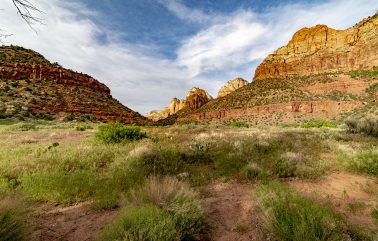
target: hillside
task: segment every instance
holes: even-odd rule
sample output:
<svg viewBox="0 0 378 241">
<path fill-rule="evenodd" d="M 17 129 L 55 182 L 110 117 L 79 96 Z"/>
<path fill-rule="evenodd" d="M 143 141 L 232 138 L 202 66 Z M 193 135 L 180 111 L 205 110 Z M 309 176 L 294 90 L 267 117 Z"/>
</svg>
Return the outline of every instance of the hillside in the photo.
<svg viewBox="0 0 378 241">
<path fill-rule="evenodd" d="M 0 113 L 2 117 L 35 118 L 50 119 L 57 118 L 74 119 L 72 118 L 89 119 L 107 122 L 108 121 L 122 121 L 128 123 L 142 123 L 146 120 L 141 115 L 131 110 L 123 105 L 111 96 L 110 89 L 106 86 L 88 75 L 76 72 L 63 68 L 56 63 L 52 64 L 41 55 L 31 50 L 15 46 L 1 46 L 0 51 L 0 91 L 1 95 L 0 106 Z"/>
<path fill-rule="evenodd" d="M 179 115 L 178 121 L 220 122 L 228 122 L 238 119 L 253 124 L 261 124 L 290 123 L 322 118 L 329 119 L 339 119 L 351 115 L 357 115 L 361 113 L 374 113 L 377 109 L 378 91 L 378 68 L 373 66 L 378 66 L 378 40 L 377 35 L 378 14 L 363 20 L 355 26 L 345 30 L 334 30 L 322 25 L 299 30 L 288 44 L 267 57 L 257 69 L 253 82 L 224 97 L 213 100 L 197 110 Z"/>
</svg>

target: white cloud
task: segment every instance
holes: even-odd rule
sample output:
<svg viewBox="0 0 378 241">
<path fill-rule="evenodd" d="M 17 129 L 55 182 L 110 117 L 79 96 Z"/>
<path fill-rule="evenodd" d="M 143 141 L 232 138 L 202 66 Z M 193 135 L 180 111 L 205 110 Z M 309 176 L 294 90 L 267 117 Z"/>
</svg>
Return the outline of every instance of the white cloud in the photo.
<svg viewBox="0 0 378 241">
<path fill-rule="evenodd" d="M 191 22 L 198 23 L 202 24 L 211 22 L 215 22 L 219 21 L 225 17 L 222 16 L 209 13 L 204 13 L 202 10 L 198 9 L 192 9 L 184 5 L 181 1 L 177 0 L 160 0 L 158 1 L 162 4 L 177 17 L 180 19 L 185 20 Z"/>
<path fill-rule="evenodd" d="M 314 6 L 299 4 L 278 6 L 259 13 L 248 10 L 241 10 L 226 15 L 206 14 L 197 9 L 191 9 L 175 0 L 162 0 L 165 6 L 178 17 L 203 27 L 201 31 L 183 41 L 177 51 L 177 59 L 171 60 L 154 54 L 157 46 L 142 46 L 118 41 L 118 34 L 95 24 L 90 18 L 98 14 L 77 3 L 54 0 L 39 0 L 38 4 L 46 14 L 42 16 L 45 20 L 45 25 L 36 25 L 37 35 L 20 19 L 12 5 L 10 0 L 0 1 L 1 27 L 14 34 L 8 41 L 40 52 L 53 62 L 57 61 L 65 67 L 90 74 L 109 86 L 114 96 L 127 106 L 144 114 L 149 110 L 165 106 L 173 96 L 184 97 L 189 88 L 196 86 L 204 88 L 214 95 L 224 82 L 239 75 L 250 80 L 257 64 L 269 53 L 288 42 L 295 31 L 302 27 L 322 23 L 338 28 L 345 28 L 352 25 L 368 15 L 372 15 L 378 7 L 378 2 L 373 0 L 334 0 Z M 96 35 L 106 35 L 108 40 L 104 43 L 98 41 Z"/>
<path fill-rule="evenodd" d="M 340 1 L 334 0 L 329 2 L 312 6 L 300 4 L 284 5 L 269 9 L 265 12 L 261 13 L 255 13 L 251 11 L 240 11 L 235 13 L 222 21 L 204 29 L 194 36 L 184 41 L 178 52 L 178 56 L 177 60 L 180 65 L 185 67 L 189 70 L 191 77 L 196 77 L 208 71 L 226 71 L 234 69 L 244 64 L 252 62 L 256 60 L 260 61 L 268 54 L 287 43 L 295 32 L 301 28 L 307 26 L 312 26 L 316 24 L 326 24 L 334 28 L 343 29 L 353 25 L 370 14 L 373 14 L 378 7 L 378 2 L 369 0 L 350 0 Z"/>
</svg>

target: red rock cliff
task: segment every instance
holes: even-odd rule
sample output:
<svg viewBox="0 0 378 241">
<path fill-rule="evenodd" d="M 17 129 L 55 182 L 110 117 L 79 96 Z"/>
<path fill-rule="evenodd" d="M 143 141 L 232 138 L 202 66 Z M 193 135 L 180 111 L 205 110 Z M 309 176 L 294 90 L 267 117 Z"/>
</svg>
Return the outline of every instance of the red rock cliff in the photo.
<svg viewBox="0 0 378 241">
<path fill-rule="evenodd" d="M 295 33 L 291 41 L 285 46 L 280 48 L 272 54 L 269 55 L 256 70 L 254 80 L 269 78 L 294 76 L 297 75 L 307 75 L 334 72 L 347 72 L 353 70 L 370 69 L 374 66 L 378 66 L 378 12 L 372 17 L 366 18 L 354 26 L 345 30 L 336 30 L 323 25 L 319 25 L 309 28 L 304 28 Z"/>
</svg>

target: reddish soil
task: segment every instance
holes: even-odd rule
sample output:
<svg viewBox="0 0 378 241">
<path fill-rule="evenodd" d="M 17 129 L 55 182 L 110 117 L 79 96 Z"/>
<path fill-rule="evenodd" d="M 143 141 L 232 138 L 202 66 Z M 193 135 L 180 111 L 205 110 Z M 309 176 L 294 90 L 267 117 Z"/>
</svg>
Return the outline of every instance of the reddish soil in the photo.
<svg viewBox="0 0 378 241">
<path fill-rule="evenodd" d="M 378 232 L 378 226 L 374 221 L 371 215 L 372 209 L 378 205 L 378 180 L 371 177 L 355 174 L 343 172 L 335 172 L 323 177 L 321 180 L 315 182 L 305 181 L 290 181 L 288 184 L 296 189 L 305 196 L 308 196 L 318 198 L 322 201 L 330 202 L 334 206 L 335 210 L 345 215 L 349 222 L 353 224 L 365 227 Z"/>
<path fill-rule="evenodd" d="M 263 235 L 257 223 L 256 217 L 254 214 L 251 195 L 253 189 L 252 185 L 240 183 L 228 183 L 216 182 L 206 187 L 206 191 L 207 197 L 203 198 L 203 203 L 206 213 L 206 221 L 210 228 L 210 234 L 211 240 L 218 241 L 240 241 L 261 240 Z"/>
<path fill-rule="evenodd" d="M 56 207 L 49 205 L 44 205 L 37 208 L 30 216 L 29 220 L 32 227 L 30 240 L 37 241 L 54 241 L 58 240 L 65 241 L 85 241 L 94 240 L 101 228 L 112 221 L 118 212 L 118 210 L 100 211 L 91 210 L 85 202 L 74 206 L 66 207 Z"/>
</svg>

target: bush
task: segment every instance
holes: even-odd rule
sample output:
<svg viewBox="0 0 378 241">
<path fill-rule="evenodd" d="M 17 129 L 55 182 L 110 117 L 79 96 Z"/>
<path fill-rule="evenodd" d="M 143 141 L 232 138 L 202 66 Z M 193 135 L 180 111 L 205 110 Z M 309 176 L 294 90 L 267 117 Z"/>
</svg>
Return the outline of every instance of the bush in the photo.
<svg viewBox="0 0 378 241">
<path fill-rule="evenodd" d="M 338 126 L 337 124 L 330 122 L 326 120 L 315 120 L 317 121 L 312 121 L 304 123 L 299 127 L 304 128 L 321 128 L 325 127 L 330 128 L 337 128 Z"/>
<path fill-rule="evenodd" d="M 47 170 L 24 174 L 21 180 L 23 189 L 28 198 L 35 201 L 47 201 L 66 205 L 85 200 L 90 197 L 94 196 L 95 193 L 100 184 L 97 180 L 95 173 L 84 170 L 79 170 L 68 172 L 57 170 L 55 171 Z"/>
<path fill-rule="evenodd" d="M 231 123 L 230 126 L 237 128 L 249 128 L 249 125 L 247 123 L 240 121 L 235 121 Z"/>
<path fill-rule="evenodd" d="M 79 125 L 77 125 L 75 129 L 78 131 L 84 131 L 89 129 L 93 129 L 92 126 L 83 124 Z"/>
<path fill-rule="evenodd" d="M 273 182 L 261 187 L 256 190 L 256 194 L 258 198 L 258 207 L 265 227 L 269 234 L 272 235 L 274 240 L 291 241 L 299 241 L 306 240 L 310 241 L 351 240 L 367 241 L 372 239 L 360 233 L 360 231 L 349 226 L 341 215 L 334 212 L 329 205 L 323 206 L 302 197 L 293 190 L 277 182 Z"/>
<path fill-rule="evenodd" d="M 358 120 L 354 119 L 350 119 L 346 120 L 345 124 L 347 125 L 347 130 L 352 133 L 361 133 L 372 136 L 377 137 L 378 137 L 378 117 L 373 116 L 369 116 Z"/>
<path fill-rule="evenodd" d="M 367 174 L 372 175 L 378 178 L 378 151 L 376 150 L 370 150 L 372 151 L 368 151 L 360 153 L 349 162 L 349 165 L 350 169 L 354 170 L 354 171 Z"/>
<path fill-rule="evenodd" d="M 75 117 L 72 113 L 68 113 L 70 114 L 67 114 L 64 120 L 67 121 L 72 121 L 76 118 Z"/>
<path fill-rule="evenodd" d="M 23 218 L 19 211 L 14 208 L 10 207 L 4 201 L 0 201 L 0 241 L 19 241 L 24 240 L 25 236 L 25 227 Z"/>
<path fill-rule="evenodd" d="M 104 229 L 101 233 L 101 240 L 108 241 L 126 240 L 135 241 L 158 241 L 162 240 L 169 241 L 174 241 L 178 240 L 178 234 L 174 222 L 167 213 L 158 207 L 151 205 L 143 207 L 130 206 L 123 209 L 119 217 L 111 224 L 104 228 Z"/>
<path fill-rule="evenodd" d="M 376 224 L 378 225 L 378 207 L 376 208 L 374 208 L 371 214 L 374 219 Z"/>
<path fill-rule="evenodd" d="M 352 78 L 361 77 L 373 77 L 378 75 L 378 66 L 374 66 L 371 70 L 365 70 L 355 71 L 351 71 L 350 74 Z"/>
<path fill-rule="evenodd" d="M 144 187 L 133 191 L 130 201 L 131 205 L 125 208 L 118 220 L 111 224 L 101 234 L 103 240 L 197 240 L 203 230 L 204 222 L 204 215 L 199 201 L 189 187 L 176 179 L 167 177 L 163 178 L 152 177 L 147 182 Z"/>
<path fill-rule="evenodd" d="M 96 138 L 106 143 L 120 143 L 126 141 L 133 141 L 142 139 L 146 137 L 146 134 L 141 132 L 141 131 L 140 127 L 128 126 L 126 126 L 120 123 L 110 123 L 112 124 L 108 124 L 100 126 L 99 125 L 99 130 L 96 134 Z"/>
<path fill-rule="evenodd" d="M 175 175 L 181 172 L 184 167 L 185 163 L 184 159 L 182 154 L 176 146 L 171 146 L 163 146 L 158 149 L 154 148 L 150 150 L 140 154 L 139 156 L 135 157 L 136 161 L 135 162 L 136 168 L 138 169 L 147 176 L 152 175 Z"/>
</svg>

